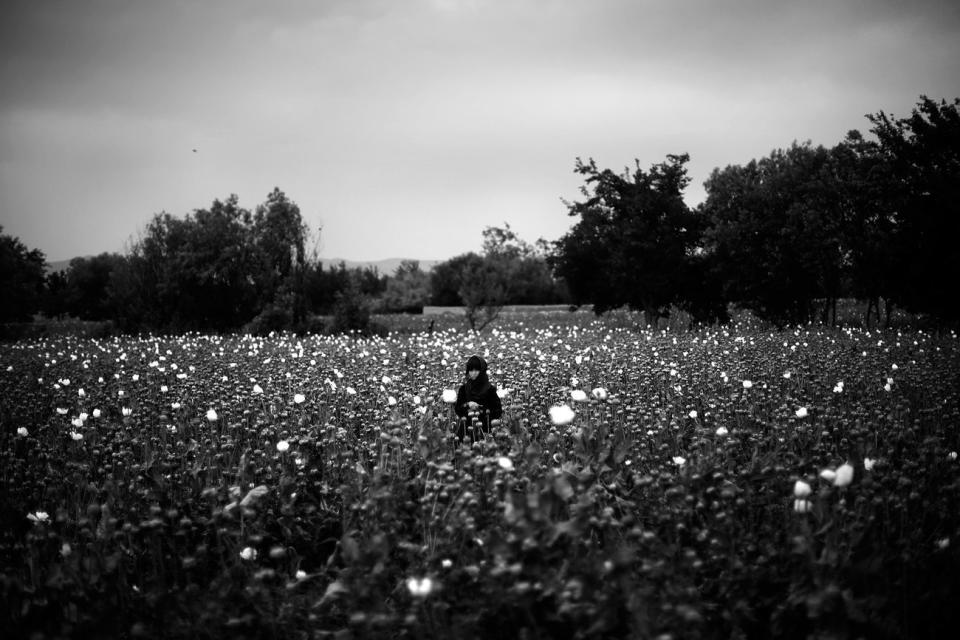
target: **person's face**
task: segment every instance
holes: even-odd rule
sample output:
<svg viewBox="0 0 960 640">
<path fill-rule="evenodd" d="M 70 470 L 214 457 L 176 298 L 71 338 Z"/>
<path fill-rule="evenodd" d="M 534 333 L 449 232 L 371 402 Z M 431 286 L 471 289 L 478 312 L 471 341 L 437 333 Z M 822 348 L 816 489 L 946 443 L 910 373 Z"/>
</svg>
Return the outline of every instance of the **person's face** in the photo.
<svg viewBox="0 0 960 640">
<path fill-rule="evenodd" d="M 481 372 L 477 369 L 470 369 L 472 370 L 468 370 L 467 374 L 470 380 L 476 380 L 480 373 Z"/>
</svg>

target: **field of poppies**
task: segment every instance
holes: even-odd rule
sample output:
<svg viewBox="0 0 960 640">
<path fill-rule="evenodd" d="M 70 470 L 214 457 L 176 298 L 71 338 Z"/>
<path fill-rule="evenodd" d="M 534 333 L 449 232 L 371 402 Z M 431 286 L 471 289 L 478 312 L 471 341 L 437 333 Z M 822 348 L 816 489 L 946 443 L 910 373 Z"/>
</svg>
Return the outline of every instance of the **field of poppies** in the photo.
<svg viewBox="0 0 960 640">
<path fill-rule="evenodd" d="M 494 331 L 475 336 L 453 329 L 369 338 L 283 335 L 267 337 L 196 335 L 98 340 L 61 337 L 0 345 L 0 622 L 4 637 L 271 638 L 907 638 L 950 637 L 960 621 L 960 389 L 960 347 L 955 333 L 805 327 L 778 332 L 746 322 L 695 331 L 657 331 L 613 324 L 581 314 L 542 314 L 503 320 Z M 456 447 L 449 393 L 463 381 L 462 363 L 474 353 L 485 357 L 504 402 L 505 416 L 486 440 Z"/>
</svg>

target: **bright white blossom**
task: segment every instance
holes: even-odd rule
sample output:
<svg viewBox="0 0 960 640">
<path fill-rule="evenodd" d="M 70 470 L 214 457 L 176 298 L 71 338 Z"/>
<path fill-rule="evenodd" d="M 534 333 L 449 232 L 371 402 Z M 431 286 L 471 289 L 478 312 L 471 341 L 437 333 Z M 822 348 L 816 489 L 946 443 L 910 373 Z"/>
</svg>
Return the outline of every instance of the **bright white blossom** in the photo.
<svg viewBox="0 0 960 640">
<path fill-rule="evenodd" d="M 688 414 L 689 418 L 693 419 L 697 419 L 698 417 L 698 412 L 695 410 L 691 410 Z"/>
<path fill-rule="evenodd" d="M 26 427 L 19 427 L 17 430 L 17 435 L 25 437 L 29 435 L 29 433 Z"/>
<path fill-rule="evenodd" d="M 242 549 L 239 554 L 242 559 L 250 561 L 256 559 L 258 554 L 256 549 L 248 546 Z"/>
<path fill-rule="evenodd" d="M 206 413 L 207 420 L 212 422 L 218 420 L 218 415 L 216 411 L 211 407 Z M 179 403 L 174 403 L 177 404 Z M 178 407 L 173 407 L 176 408 Z"/>
<path fill-rule="evenodd" d="M 512 460 L 508 457 L 502 456 L 498 458 L 498 463 L 499 467 L 505 470 L 513 470 L 514 466 Z"/>
<path fill-rule="evenodd" d="M 806 418 L 808 415 L 808 411 L 806 407 L 799 407 L 795 412 L 796 417 L 799 418 Z"/>
<path fill-rule="evenodd" d="M 834 470 L 826 468 L 822 470 L 819 475 L 821 479 L 830 482 L 834 482 L 837 474 Z"/>
<path fill-rule="evenodd" d="M 457 393 L 452 389 L 445 389 L 442 394 L 442 401 L 448 404 L 452 404 L 456 402 L 457 397 Z"/>
<path fill-rule="evenodd" d="M 717 428 L 715 432 L 717 436 L 724 436 L 728 435 L 729 432 L 727 428 L 723 426 L 721 426 Z"/>
<path fill-rule="evenodd" d="M 93 418 L 99 418 L 101 415 L 101 411 L 99 408 L 95 408 L 92 413 Z"/>
<path fill-rule="evenodd" d="M 304 402 L 305 402 L 306 398 L 303 394 L 298 393 L 296 394 L 295 394 L 293 399 L 296 404 L 300 404 Z"/>
<path fill-rule="evenodd" d="M 848 463 L 845 463 L 836 470 L 836 474 L 833 481 L 835 486 L 840 487 L 844 487 L 848 485 L 852 482 L 854 475 L 854 467 Z"/>
<path fill-rule="evenodd" d="M 286 452 L 290 446 L 288 441 L 284 440 L 280 440 L 276 443 L 276 447 L 279 452 Z"/>
<path fill-rule="evenodd" d="M 583 390 L 577 389 L 571 390 L 571 399 L 576 402 L 583 402 L 587 400 L 587 394 Z"/>
<path fill-rule="evenodd" d="M 812 503 L 806 499 L 799 498 L 794 500 L 794 510 L 799 513 L 809 513 L 812 509 Z"/>
<path fill-rule="evenodd" d="M 874 467 L 876 463 L 875 459 L 868 458 L 864 458 L 864 467 L 866 471 L 871 471 Z"/>
<path fill-rule="evenodd" d="M 263 391 L 262 386 L 261 388 L 259 384 L 254 384 L 252 390 L 253 394 L 258 395 L 263 393 Z"/>
<path fill-rule="evenodd" d="M 673 463 L 677 465 L 678 466 L 682 466 L 686 463 L 686 459 L 684 457 L 680 456 L 674 456 L 672 459 Z"/>
<path fill-rule="evenodd" d="M 573 410 L 568 405 L 564 404 L 565 405 L 553 406 L 549 409 L 549 415 L 551 420 L 554 425 L 560 426 L 568 424 L 573 421 L 575 414 Z"/>
<path fill-rule="evenodd" d="M 396 398 L 392 396 L 388 396 L 388 405 L 390 406 L 394 406 L 398 403 L 397 402 Z"/>
<path fill-rule="evenodd" d="M 302 580 L 306 579 L 307 575 L 306 571 L 301 570 L 297 570 L 295 574 L 295 578 L 302 581 Z"/>
<path fill-rule="evenodd" d="M 71 438 L 75 441 L 79 441 L 83 439 L 83 435 L 77 432 L 73 431 L 72 430 L 69 434 Z"/>
<path fill-rule="evenodd" d="M 347 386 L 346 389 L 347 394 L 350 395 L 354 395 L 356 394 L 356 390 L 353 388 L 349 386 Z"/>
<path fill-rule="evenodd" d="M 36 512 L 28 514 L 27 518 L 37 524 L 48 521 L 49 517 L 48 513 L 44 511 L 36 511 Z"/>
<path fill-rule="evenodd" d="M 123 407 L 121 410 L 123 416 L 129 416 L 133 413 L 131 408 Z"/>
<path fill-rule="evenodd" d="M 754 383 L 750 380 L 743 380 L 742 385 L 744 389 L 748 389 L 752 388 L 753 384 Z"/>
<path fill-rule="evenodd" d="M 591 393 L 596 399 L 601 400 L 606 400 L 608 396 L 608 391 L 604 388 L 599 387 L 593 389 Z"/>
<path fill-rule="evenodd" d="M 802 480 L 797 480 L 794 485 L 794 496 L 797 498 L 805 498 L 811 494 L 811 488 L 809 484 Z"/>
<path fill-rule="evenodd" d="M 428 576 L 421 579 L 411 577 L 407 581 L 407 587 L 411 595 L 415 597 L 427 597 L 432 591 L 434 586 L 432 581 Z"/>
</svg>

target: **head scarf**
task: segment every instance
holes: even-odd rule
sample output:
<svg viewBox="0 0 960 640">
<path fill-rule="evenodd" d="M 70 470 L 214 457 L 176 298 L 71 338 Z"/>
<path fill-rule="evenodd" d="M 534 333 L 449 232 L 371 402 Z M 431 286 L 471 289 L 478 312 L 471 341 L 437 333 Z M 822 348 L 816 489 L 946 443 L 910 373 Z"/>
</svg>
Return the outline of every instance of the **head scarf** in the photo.
<svg viewBox="0 0 960 640">
<path fill-rule="evenodd" d="M 479 370 L 480 372 L 476 379 L 472 381 L 467 375 L 465 386 L 470 400 L 481 403 L 489 392 L 492 385 L 490 384 L 487 373 L 487 364 L 484 359 L 475 355 L 469 358 L 466 365 L 466 371 L 475 370 Z"/>
</svg>

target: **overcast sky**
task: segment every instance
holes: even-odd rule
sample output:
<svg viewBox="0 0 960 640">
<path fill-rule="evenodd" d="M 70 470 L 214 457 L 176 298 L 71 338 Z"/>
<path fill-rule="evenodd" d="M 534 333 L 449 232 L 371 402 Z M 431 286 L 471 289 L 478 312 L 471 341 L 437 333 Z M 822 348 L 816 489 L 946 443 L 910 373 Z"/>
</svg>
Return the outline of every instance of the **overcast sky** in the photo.
<svg viewBox="0 0 960 640">
<path fill-rule="evenodd" d="M 320 256 L 364 260 L 398 257 L 442 259 L 480 247 L 482 228 L 507 222 L 526 240 L 556 239 L 573 224 L 560 198 L 576 199 L 583 179 L 573 173 L 575 157 L 593 157 L 601 167 L 650 166 L 671 153 L 690 153 L 688 204 L 704 199 L 703 183 L 713 168 L 745 163 L 798 140 L 833 146 L 851 129 L 868 130 L 867 112 L 907 116 L 922 93 L 936 99 L 960 97 L 960 3 L 946 1 L 762 0 L 326 0 L 279 2 L 256 0 L 20 0 L 5 3 L 0 35 L 0 226 L 53 261 L 108 251 L 123 252 L 156 212 L 180 216 L 236 192 L 242 206 L 254 209 L 276 185 L 297 203 L 313 232 L 322 226 Z"/>
</svg>

